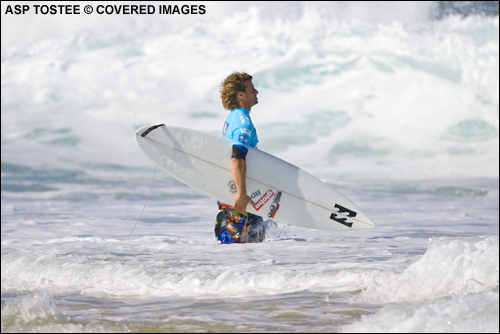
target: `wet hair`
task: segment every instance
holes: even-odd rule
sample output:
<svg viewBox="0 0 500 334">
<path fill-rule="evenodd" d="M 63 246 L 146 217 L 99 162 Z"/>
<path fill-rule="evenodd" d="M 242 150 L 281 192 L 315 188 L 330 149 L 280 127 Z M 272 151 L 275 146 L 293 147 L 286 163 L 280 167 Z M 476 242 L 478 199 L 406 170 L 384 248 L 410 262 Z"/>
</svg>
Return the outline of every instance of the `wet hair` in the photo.
<svg viewBox="0 0 500 334">
<path fill-rule="evenodd" d="M 245 91 L 246 87 L 246 81 L 252 80 L 252 76 L 244 72 L 234 72 L 226 78 L 221 84 L 219 91 L 221 95 L 222 104 L 225 109 L 230 110 L 234 109 L 239 107 L 237 97 L 237 93 Z"/>
</svg>

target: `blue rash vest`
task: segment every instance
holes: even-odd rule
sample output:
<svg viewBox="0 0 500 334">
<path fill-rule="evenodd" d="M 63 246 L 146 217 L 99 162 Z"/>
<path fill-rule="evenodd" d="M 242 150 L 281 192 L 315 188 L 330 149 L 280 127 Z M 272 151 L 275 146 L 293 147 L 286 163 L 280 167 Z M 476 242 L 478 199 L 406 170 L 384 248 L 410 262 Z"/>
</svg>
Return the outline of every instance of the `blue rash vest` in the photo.
<svg viewBox="0 0 500 334">
<path fill-rule="evenodd" d="M 245 153 L 248 151 L 248 147 L 252 147 L 256 148 L 258 143 L 258 139 L 256 130 L 250 118 L 250 111 L 244 108 L 234 108 L 229 114 L 224 124 L 223 131 L 223 136 L 232 140 L 233 146 L 236 145 L 241 151 Z"/>
</svg>

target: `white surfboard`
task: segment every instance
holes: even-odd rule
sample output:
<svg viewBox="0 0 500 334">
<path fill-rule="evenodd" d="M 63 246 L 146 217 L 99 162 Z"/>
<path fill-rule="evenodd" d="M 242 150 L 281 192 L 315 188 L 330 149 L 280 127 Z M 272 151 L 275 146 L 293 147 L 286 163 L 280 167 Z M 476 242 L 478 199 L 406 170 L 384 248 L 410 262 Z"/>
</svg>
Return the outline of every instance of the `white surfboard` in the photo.
<svg viewBox="0 0 500 334">
<path fill-rule="evenodd" d="M 247 205 L 247 211 L 265 218 L 304 227 L 323 230 L 357 230 L 375 227 L 373 223 L 360 209 L 344 196 L 324 182 L 299 168 L 272 155 L 250 147 L 247 157 L 247 174 L 246 183 L 248 194 L 256 205 Z M 139 147 L 153 162 L 175 178 L 210 197 L 232 205 L 236 194 L 236 190 L 231 169 L 232 142 L 228 139 L 181 127 L 168 126 L 160 125 L 142 127 L 135 132 L 135 139 Z"/>
</svg>

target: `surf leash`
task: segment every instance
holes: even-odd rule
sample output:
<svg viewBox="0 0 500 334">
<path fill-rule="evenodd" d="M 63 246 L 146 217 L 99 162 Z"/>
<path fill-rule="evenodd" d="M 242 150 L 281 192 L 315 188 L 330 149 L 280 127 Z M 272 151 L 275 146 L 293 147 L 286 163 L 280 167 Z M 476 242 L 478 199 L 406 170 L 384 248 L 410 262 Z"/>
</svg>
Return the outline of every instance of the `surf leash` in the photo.
<svg viewBox="0 0 500 334">
<path fill-rule="evenodd" d="M 149 192 L 146 202 L 138 219 L 137 220 L 137 221 L 129 235 L 127 241 L 131 238 L 130 237 L 135 229 L 138 223 L 141 218 L 147 204 L 149 200 L 151 193 L 154 181 L 157 168 L 157 165 L 155 165 L 154 173 L 152 181 Z"/>
</svg>

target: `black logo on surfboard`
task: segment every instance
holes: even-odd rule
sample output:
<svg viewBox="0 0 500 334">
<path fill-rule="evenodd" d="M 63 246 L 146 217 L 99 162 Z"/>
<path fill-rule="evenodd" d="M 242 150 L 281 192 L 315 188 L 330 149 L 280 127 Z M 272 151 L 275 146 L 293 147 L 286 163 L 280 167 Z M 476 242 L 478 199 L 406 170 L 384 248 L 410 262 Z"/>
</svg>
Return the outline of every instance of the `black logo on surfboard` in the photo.
<svg viewBox="0 0 500 334">
<path fill-rule="evenodd" d="M 234 180 L 230 180 L 227 186 L 228 186 L 230 192 L 233 193 L 237 193 L 237 188 Z"/>
<path fill-rule="evenodd" d="M 347 218 L 338 218 L 338 214 L 336 213 L 331 213 L 330 218 L 331 219 L 348 227 L 351 228 L 353 224 L 352 222 L 347 222 Z M 353 211 L 342 206 L 338 204 L 335 204 L 335 208 L 339 209 L 338 212 L 344 214 L 345 217 L 346 213 L 348 217 L 355 217 L 357 214 L 357 212 Z"/>
</svg>

